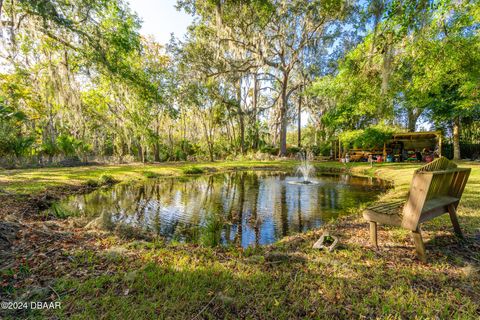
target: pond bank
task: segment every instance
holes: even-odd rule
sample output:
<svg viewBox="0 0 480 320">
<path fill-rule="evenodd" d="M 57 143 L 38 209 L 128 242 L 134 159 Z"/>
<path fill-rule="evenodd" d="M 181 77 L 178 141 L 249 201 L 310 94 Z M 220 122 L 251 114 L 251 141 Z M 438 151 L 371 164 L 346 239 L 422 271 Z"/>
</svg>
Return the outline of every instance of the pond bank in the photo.
<svg viewBox="0 0 480 320">
<path fill-rule="evenodd" d="M 421 264 L 415 259 L 413 246 L 407 232 L 393 228 L 381 228 L 379 236 L 381 248 L 374 251 L 368 245 L 368 228 L 357 213 L 325 226 L 341 241 L 340 249 L 332 253 L 319 252 L 310 248 L 323 231 L 317 230 L 288 237 L 271 246 L 242 249 L 232 247 L 210 248 L 194 245 L 136 240 L 118 235 L 78 228 L 64 220 L 43 221 L 34 215 L 19 216 L 27 207 L 28 202 L 12 200 L 18 214 L 4 213 L 2 219 L 19 226 L 13 252 L 7 265 L 2 258 L 2 299 L 62 301 L 62 309 L 9 314 L 4 317 L 33 316 L 95 318 L 101 314 L 109 318 L 127 318 L 149 319 L 161 316 L 177 318 L 209 317 L 224 318 L 282 318 L 321 317 L 332 318 L 385 316 L 394 314 L 400 317 L 453 317 L 476 318 L 480 313 L 480 230 L 480 210 L 478 190 L 480 183 L 480 164 L 468 164 L 473 170 L 459 209 L 460 222 L 467 239 L 462 243 L 453 236 L 448 218 L 442 217 L 424 226 L 430 260 L 428 264 Z M 12 199 L 28 198 L 56 188 L 81 192 L 89 191 L 80 187 L 90 179 L 97 179 L 103 173 L 120 180 L 141 179 L 145 170 L 160 174 L 183 174 L 181 167 L 152 165 L 147 167 L 96 168 L 92 170 L 34 172 L 23 170 L 5 177 L 0 172 L 0 188 L 15 195 Z M 353 164 L 348 170 L 353 173 L 370 175 L 395 181 L 395 191 L 387 193 L 384 198 L 405 196 L 415 165 L 383 165 L 370 168 L 364 164 Z M 219 171 L 240 167 L 249 168 L 265 165 L 277 169 L 292 169 L 296 162 L 222 164 L 204 164 Z M 319 169 L 347 170 L 339 163 L 317 163 Z M 60 196 L 71 191 L 58 191 Z"/>
</svg>

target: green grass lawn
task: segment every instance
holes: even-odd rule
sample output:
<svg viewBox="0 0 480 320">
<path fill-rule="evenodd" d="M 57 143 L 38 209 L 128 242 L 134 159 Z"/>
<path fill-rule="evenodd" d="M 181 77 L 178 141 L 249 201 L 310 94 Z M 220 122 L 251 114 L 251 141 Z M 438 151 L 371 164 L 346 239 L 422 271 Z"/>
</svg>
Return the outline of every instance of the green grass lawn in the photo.
<svg viewBox="0 0 480 320">
<path fill-rule="evenodd" d="M 55 276 L 48 294 L 35 297 L 40 301 L 52 299 L 61 301 L 62 309 L 10 314 L 5 317 L 96 319 L 156 319 L 173 318 L 182 319 L 223 318 L 227 319 L 250 318 L 260 319 L 331 318 L 455 318 L 472 319 L 480 317 L 480 163 L 464 163 L 459 164 L 473 169 L 459 208 L 459 219 L 466 236 L 465 241 L 454 237 L 447 214 L 423 226 L 429 262 L 424 264 L 415 259 L 413 243 L 408 232 L 395 228 L 381 227 L 379 233 L 380 250 L 373 250 L 368 243 L 368 226 L 360 217 L 361 209 L 349 216 L 324 226 L 340 238 L 341 247 L 330 254 L 310 248 L 321 234 L 322 229 L 288 237 L 271 246 L 244 249 L 231 247 L 211 248 L 187 244 L 126 240 L 107 233 L 91 234 L 83 245 L 85 231 L 81 229 L 68 229 L 74 239 L 64 238 L 58 258 L 40 268 L 31 262 L 27 272 L 12 271 L 23 284 L 49 270 Z M 132 165 L 8 171 L 0 173 L 0 187 L 10 192 L 29 193 L 64 184 L 80 184 L 106 173 L 122 181 L 145 178 L 145 171 L 161 174 L 183 174 L 183 169 L 194 165 L 188 164 Z M 395 189 L 386 194 L 384 198 L 405 198 L 413 171 L 419 165 L 411 164 L 381 164 L 371 168 L 365 164 L 352 164 L 347 168 L 339 163 L 317 163 L 318 170 L 345 170 L 395 181 Z M 273 167 L 290 169 L 296 164 L 290 161 L 270 162 L 226 162 L 194 164 L 206 171 L 253 167 Z M 75 245 L 67 246 L 68 241 L 76 241 Z"/>
</svg>

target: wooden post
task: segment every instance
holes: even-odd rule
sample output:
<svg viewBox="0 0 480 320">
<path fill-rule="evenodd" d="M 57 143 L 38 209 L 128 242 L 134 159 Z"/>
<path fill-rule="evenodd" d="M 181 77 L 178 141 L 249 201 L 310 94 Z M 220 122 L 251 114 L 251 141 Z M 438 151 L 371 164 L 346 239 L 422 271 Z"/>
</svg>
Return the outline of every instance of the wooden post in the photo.
<svg viewBox="0 0 480 320">
<path fill-rule="evenodd" d="M 423 262 L 426 262 L 426 253 L 424 243 L 422 238 L 420 226 L 416 229 L 418 230 L 412 231 L 412 235 L 415 245 L 418 258 Z"/>
<path fill-rule="evenodd" d="M 461 230 L 456 212 L 455 206 L 452 204 L 451 203 L 448 207 L 448 210 L 451 221 L 456 235 L 461 238 L 463 238 L 463 234 Z"/>
<path fill-rule="evenodd" d="M 377 223 L 373 221 L 369 221 L 370 229 L 370 240 L 372 245 L 377 249 L 378 249 L 377 231 Z"/>
<path fill-rule="evenodd" d="M 383 152 L 383 159 L 384 157 L 383 161 L 386 162 L 386 155 L 387 157 L 386 150 L 386 144 L 384 141 Z"/>
</svg>

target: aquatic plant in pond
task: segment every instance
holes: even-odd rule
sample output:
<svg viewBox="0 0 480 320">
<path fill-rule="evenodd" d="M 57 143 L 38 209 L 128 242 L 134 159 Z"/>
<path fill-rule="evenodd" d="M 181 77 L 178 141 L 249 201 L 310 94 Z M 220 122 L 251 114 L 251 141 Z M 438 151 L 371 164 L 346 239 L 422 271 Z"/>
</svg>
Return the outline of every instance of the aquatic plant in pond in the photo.
<svg viewBox="0 0 480 320">
<path fill-rule="evenodd" d="M 213 247 L 217 246 L 221 244 L 221 240 L 222 232 L 224 225 L 224 220 L 221 214 L 213 212 L 206 216 L 205 226 L 202 227 L 203 231 L 200 239 L 200 243 L 204 245 Z"/>
<path fill-rule="evenodd" d="M 299 182 L 298 176 L 281 172 L 265 171 L 249 171 L 185 177 L 169 177 L 145 180 L 141 183 L 120 184 L 108 189 L 98 190 L 86 195 L 73 196 L 62 202 L 62 206 L 72 212 L 77 216 L 90 217 L 89 227 L 115 230 L 115 225 L 124 224 L 142 228 L 156 236 L 177 241 L 199 243 L 206 245 L 229 244 L 245 247 L 272 243 L 286 235 L 307 230 L 321 226 L 324 222 L 346 213 L 364 203 L 375 199 L 377 195 L 385 189 L 383 182 L 376 179 L 342 175 L 324 175 L 313 178 L 317 183 L 314 188 Z"/>
</svg>

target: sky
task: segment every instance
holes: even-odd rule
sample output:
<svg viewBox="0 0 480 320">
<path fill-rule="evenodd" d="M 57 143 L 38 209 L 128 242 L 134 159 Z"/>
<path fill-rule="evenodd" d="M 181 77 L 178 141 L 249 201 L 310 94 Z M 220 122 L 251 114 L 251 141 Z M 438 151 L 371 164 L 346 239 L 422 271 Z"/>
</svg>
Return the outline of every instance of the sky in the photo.
<svg viewBox="0 0 480 320">
<path fill-rule="evenodd" d="M 157 42 L 164 44 L 168 43 L 173 32 L 177 38 L 182 38 L 186 31 L 189 24 L 193 21 L 193 17 L 183 12 L 177 11 L 175 7 L 177 0 L 128 0 L 133 11 L 137 13 L 139 17 L 143 20 L 141 32 L 144 35 L 153 35 Z"/>
</svg>

